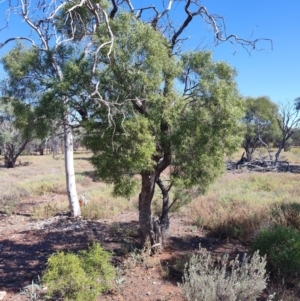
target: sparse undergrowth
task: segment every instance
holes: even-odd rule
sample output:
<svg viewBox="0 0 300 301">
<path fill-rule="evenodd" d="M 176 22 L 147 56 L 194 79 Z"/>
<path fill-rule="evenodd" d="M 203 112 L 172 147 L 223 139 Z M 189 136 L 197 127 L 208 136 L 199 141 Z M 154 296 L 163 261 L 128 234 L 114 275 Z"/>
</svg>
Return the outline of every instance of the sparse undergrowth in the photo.
<svg viewBox="0 0 300 301">
<path fill-rule="evenodd" d="M 214 183 L 206 196 L 201 196 L 180 211 L 189 215 L 188 224 L 193 220 L 193 227 L 208 230 L 208 235 L 213 235 L 219 238 L 233 238 L 243 241 L 251 242 L 260 233 L 261 229 L 274 229 L 278 227 L 300 229 L 300 204 L 297 199 L 300 193 L 299 175 L 288 173 L 277 174 L 271 173 L 261 174 L 255 173 L 243 174 L 238 172 L 234 174 L 228 173 Z M 54 160 L 48 156 L 35 156 L 28 166 L 21 166 L 14 169 L 0 169 L 0 206 L 7 213 L 12 213 L 22 200 L 33 200 L 38 203 L 32 207 L 33 217 L 40 219 L 46 218 L 68 210 L 67 197 L 64 193 L 63 159 L 58 157 Z M 82 207 L 83 218 L 90 220 L 109 219 L 119 214 L 136 208 L 136 197 L 130 200 L 123 198 L 116 198 L 111 195 L 112 190 L 111 186 L 100 182 L 95 182 L 94 174 L 89 163 L 86 159 L 90 154 L 80 154 L 77 160 L 75 154 L 76 174 L 79 195 L 84 192 L 89 200 L 88 206 Z M 135 250 L 132 237 L 138 238 L 137 227 L 124 227 L 119 223 L 113 223 L 109 230 L 110 236 L 117 240 L 120 235 L 124 238 L 118 255 L 128 259 L 124 261 L 124 269 L 130 269 L 129 273 L 134 272 L 136 268 L 144 268 L 148 271 L 154 266 L 162 267 L 160 275 L 164 278 L 170 278 L 173 270 L 182 272 L 186 260 L 180 259 L 176 260 L 173 265 L 167 266 L 160 265 L 159 257 L 152 257 L 144 256 Z M 291 282 L 286 275 L 282 277 L 285 272 L 281 267 L 287 268 L 289 266 L 284 263 L 273 260 L 269 264 L 273 264 L 272 269 L 268 266 L 271 276 L 279 272 L 276 277 L 271 279 L 268 291 L 270 295 L 276 294 L 272 300 L 294 301 L 299 299 L 299 289 L 293 284 L 299 279 L 299 275 L 293 274 Z M 287 256 L 293 259 L 288 262 L 296 267 L 297 255 L 289 253 L 297 244 L 290 240 L 288 251 L 283 245 L 276 254 L 276 260 Z M 115 279 L 120 293 L 125 289 L 124 285 L 127 271 L 123 269 Z M 265 236 L 261 244 L 268 248 L 267 257 L 268 263 L 271 250 L 277 250 Z M 153 205 L 153 209 L 159 212 L 161 199 L 159 192 Z M 284 286 L 283 278 L 285 282 L 290 282 L 289 287 Z M 57 195 L 61 197 L 51 200 Z M 294 241 L 300 241 L 298 237 Z M 29 294 L 29 290 L 23 292 Z M 281 246 L 279 242 L 276 246 Z"/>
</svg>

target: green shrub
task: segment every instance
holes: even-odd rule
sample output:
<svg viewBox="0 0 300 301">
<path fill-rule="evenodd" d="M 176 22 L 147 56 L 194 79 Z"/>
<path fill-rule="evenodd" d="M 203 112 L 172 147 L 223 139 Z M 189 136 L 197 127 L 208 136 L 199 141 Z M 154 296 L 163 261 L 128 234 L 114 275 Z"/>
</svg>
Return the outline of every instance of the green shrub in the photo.
<svg viewBox="0 0 300 301">
<path fill-rule="evenodd" d="M 48 265 L 43 277 L 43 282 L 48 288 L 47 292 L 50 297 L 55 299 L 62 298 L 65 300 L 79 301 L 94 300 L 99 293 L 107 291 L 110 287 L 111 280 L 113 279 L 115 274 L 113 266 L 109 262 L 110 254 L 102 249 L 102 247 L 98 244 L 94 244 L 86 251 L 82 251 L 77 254 L 69 253 L 59 252 L 50 256 L 48 260 Z"/>
<path fill-rule="evenodd" d="M 278 276 L 282 277 L 287 281 L 292 281 L 296 277 L 300 276 L 300 232 L 295 229 L 287 227 L 280 226 L 276 226 L 270 229 L 265 229 L 260 232 L 258 236 L 255 240 L 252 245 L 252 250 L 254 251 L 259 250 L 260 254 L 267 256 L 267 268 L 274 276 Z"/>
<path fill-rule="evenodd" d="M 265 275 L 265 266 L 266 264 L 265 257 L 260 257 L 257 251 L 251 259 L 245 255 L 242 261 L 238 261 L 238 256 L 233 260 L 229 262 L 228 255 L 222 257 L 215 260 L 206 249 L 200 249 L 200 255 L 193 255 L 188 263 L 186 264 L 184 272 L 183 283 L 180 285 L 184 296 L 189 301 L 201 301 L 205 300 L 210 301 L 254 301 L 266 287 L 267 278 Z"/>
<path fill-rule="evenodd" d="M 110 290 L 111 285 L 111 281 L 115 276 L 115 272 L 114 267 L 110 264 L 109 259 L 110 261 L 111 254 L 104 250 L 102 248 L 99 244 L 93 244 L 89 250 L 84 250 L 79 253 L 79 256 L 81 260 L 83 268 L 89 277 L 93 279 L 97 279 L 98 284 L 101 288 L 101 292 Z"/>
</svg>

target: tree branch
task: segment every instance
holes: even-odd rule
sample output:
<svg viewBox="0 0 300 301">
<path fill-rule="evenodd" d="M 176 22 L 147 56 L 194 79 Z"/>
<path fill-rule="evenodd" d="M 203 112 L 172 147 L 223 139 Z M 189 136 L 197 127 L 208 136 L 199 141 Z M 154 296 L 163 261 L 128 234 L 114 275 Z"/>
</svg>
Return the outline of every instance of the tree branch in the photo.
<svg viewBox="0 0 300 301">
<path fill-rule="evenodd" d="M 115 0 L 112 0 L 113 8 L 111 11 L 110 15 L 110 19 L 113 19 L 118 10 L 118 8 L 117 4 Z"/>
</svg>

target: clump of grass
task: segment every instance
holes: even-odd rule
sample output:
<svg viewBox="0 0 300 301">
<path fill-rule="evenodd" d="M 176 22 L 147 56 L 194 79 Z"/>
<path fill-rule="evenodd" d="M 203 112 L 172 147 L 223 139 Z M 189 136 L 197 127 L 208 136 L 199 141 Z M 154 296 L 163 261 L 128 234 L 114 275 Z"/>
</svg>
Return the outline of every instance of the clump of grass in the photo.
<svg viewBox="0 0 300 301">
<path fill-rule="evenodd" d="M 27 191 L 23 189 L 18 187 L 13 187 L 11 186 L 6 188 L 4 192 L 0 192 L 0 205 L 1 211 L 2 211 L 7 214 L 12 214 L 16 207 L 20 203 L 20 199 L 23 197 L 27 197 L 29 195 Z"/>
<path fill-rule="evenodd" d="M 199 227 L 203 227 L 209 230 L 209 234 L 221 238 L 229 237 L 238 238 L 243 241 L 250 241 L 260 229 L 268 223 L 269 216 L 262 206 L 252 206 L 249 203 L 236 200 L 229 203 L 221 203 L 215 198 L 206 199 L 202 204 L 193 209 L 195 215 L 197 209 L 197 216 L 192 223 Z"/>
<path fill-rule="evenodd" d="M 48 181 L 40 181 L 42 182 L 34 183 L 33 182 L 31 189 L 32 189 L 34 194 L 38 196 L 49 194 L 54 192 L 54 183 L 52 183 Z"/>
<path fill-rule="evenodd" d="M 0 197 L 0 205 L 1 211 L 2 211 L 6 214 L 10 215 L 14 210 L 14 209 L 18 202 L 18 198 L 15 197 L 11 195 L 7 194 L 1 194 Z"/>
<path fill-rule="evenodd" d="M 114 197 L 112 194 L 112 186 L 103 184 L 96 188 L 90 189 L 87 193 L 87 197 L 89 200 L 87 206 L 82 207 L 82 215 L 84 219 L 91 220 L 96 220 L 101 219 L 110 218 L 124 211 L 131 210 L 135 208 L 135 200 L 129 200 L 123 197 Z"/>
<path fill-rule="evenodd" d="M 43 219 L 51 217 L 63 212 L 69 211 L 69 205 L 67 201 L 66 202 L 62 202 L 53 200 L 53 201 L 38 205 L 33 207 L 32 211 L 31 218 L 35 220 L 38 219 Z"/>
<path fill-rule="evenodd" d="M 119 208 L 115 206 L 112 205 L 114 204 L 106 204 L 108 203 L 104 201 L 100 197 L 98 201 L 94 200 L 90 200 L 87 206 L 83 207 L 82 208 L 81 212 L 84 219 L 91 220 L 95 220 L 109 218 L 119 213 Z"/>
<path fill-rule="evenodd" d="M 274 225 L 287 226 L 289 226 L 298 230 L 300 230 L 300 203 L 291 203 L 285 202 L 287 203 L 275 204 L 271 209 L 271 213 L 272 221 Z"/>
<path fill-rule="evenodd" d="M 76 183 L 82 186 L 82 187 L 86 187 L 90 185 L 91 184 L 93 180 L 90 176 L 80 173 L 76 173 Z"/>
<path fill-rule="evenodd" d="M 138 265 L 144 262 L 145 258 L 145 254 L 142 251 L 135 248 L 133 248 L 129 254 L 129 256 L 126 260 L 124 264 L 126 269 L 132 269 L 136 267 Z"/>
</svg>

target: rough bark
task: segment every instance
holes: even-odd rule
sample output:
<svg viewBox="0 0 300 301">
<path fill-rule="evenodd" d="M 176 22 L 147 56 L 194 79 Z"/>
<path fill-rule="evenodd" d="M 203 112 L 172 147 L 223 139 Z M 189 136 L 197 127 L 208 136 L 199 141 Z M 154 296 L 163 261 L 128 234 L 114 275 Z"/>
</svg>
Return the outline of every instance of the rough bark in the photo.
<svg viewBox="0 0 300 301">
<path fill-rule="evenodd" d="M 157 179 L 157 181 L 156 181 L 161 190 L 162 194 L 162 210 L 160 218 L 160 227 L 162 239 L 162 244 L 164 244 L 164 242 L 167 236 L 169 228 L 169 208 L 170 210 L 169 201 L 169 188 L 166 188 L 161 180 L 162 179 Z"/>
<path fill-rule="evenodd" d="M 151 208 L 151 204 L 152 200 L 155 190 L 155 173 L 146 172 L 142 174 L 142 182 L 141 191 L 139 195 L 139 222 L 141 234 L 141 247 L 144 247 L 147 241 L 149 239 L 152 246 L 154 243 L 151 233 L 153 230 L 152 221 Z"/>
<path fill-rule="evenodd" d="M 75 175 L 73 155 L 73 136 L 71 127 L 70 127 L 68 122 L 68 118 L 66 116 L 66 121 L 64 125 L 64 134 L 65 164 L 66 184 L 67 192 L 71 213 L 73 217 L 81 216 L 81 212 L 77 194 L 76 187 Z"/>
<path fill-rule="evenodd" d="M 279 157 L 281 152 L 284 148 L 285 140 L 281 141 L 281 142 L 275 155 L 275 166 L 279 160 Z"/>
</svg>

